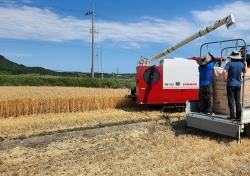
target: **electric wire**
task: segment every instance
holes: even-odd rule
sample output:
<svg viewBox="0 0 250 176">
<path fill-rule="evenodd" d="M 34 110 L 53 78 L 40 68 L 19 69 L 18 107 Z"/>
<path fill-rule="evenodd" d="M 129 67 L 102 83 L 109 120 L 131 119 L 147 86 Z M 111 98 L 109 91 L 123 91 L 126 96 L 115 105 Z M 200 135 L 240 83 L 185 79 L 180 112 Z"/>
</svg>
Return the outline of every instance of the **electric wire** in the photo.
<svg viewBox="0 0 250 176">
<path fill-rule="evenodd" d="M 24 17 L 20 18 L 22 19 L 16 19 L 15 23 L 19 25 L 24 25 L 22 24 L 28 21 L 31 22 L 34 24 L 29 27 L 36 27 L 40 25 L 43 25 L 43 28 L 58 30 L 62 30 L 62 27 L 65 32 L 71 32 L 71 30 L 66 28 L 65 27 L 63 24 L 60 24 L 56 26 L 52 25 L 54 26 L 50 25 L 54 23 L 50 23 L 47 21 L 39 21 L 39 23 L 37 22 L 39 19 L 32 17 L 34 18 L 30 21 L 30 18 Z M 72 9 L 59 7 L 51 6 L 46 6 L 39 4 L 34 5 L 34 4 L 19 2 L 13 2 L 12 0 L 11 4 L 17 5 L 21 5 L 30 7 L 43 8 L 50 9 L 54 10 L 54 9 L 62 11 L 75 13 L 79 13 L 83 14 L 83 10 Z M 95 16 L 100 17 L 102 17 L 102 19 L 106 19 L 108 21 L 115 21 L 115 22 L 119 21 L 119 20 L 112 18 L 106 16 L 95 12 Z M 10 20 L 9 22 L 7 16 L 6 18 L 2 18 L 1 17 L 0 22 L 4 22 L 10 25 L 13 23 Z M 136 26 L 128 26 L 131 28 L 138 29 L 142 32 L 151 32 L 148 30 L 142 29 Z M 118 48 L 119 52 L 127 53 L 129 52 L 121 48 Z M 149 55 L 149 53 L 144 53 L 146 52 L 141 53 L 140 51 L 140 56 L 141 55 Z M 130 37 L 130 39 L 138 39 L 135 37 Z M 85 32 L 89 32 L 86 29 L 82 31 Z M 139 52 L 131 52 L 131 51 L 128 53 L 139 53 Z M 160 49 L 153 46 L 150 46 L 156 49 Z M 0 3 L 6 3 L 6 0 L 5 2 L 1 2 L 0 0 Z M 110 49 L 113 50 L 115 49 Z"/>
</svg>

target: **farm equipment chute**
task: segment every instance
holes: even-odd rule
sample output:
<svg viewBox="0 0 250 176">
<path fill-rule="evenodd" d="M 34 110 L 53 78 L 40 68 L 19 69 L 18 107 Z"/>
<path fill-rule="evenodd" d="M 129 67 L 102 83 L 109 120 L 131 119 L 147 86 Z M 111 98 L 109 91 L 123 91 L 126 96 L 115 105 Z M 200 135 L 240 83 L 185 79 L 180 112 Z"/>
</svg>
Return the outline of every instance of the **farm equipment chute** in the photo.
<svg viewBox="0 0 250 176">
<path fill-rule="evenodd" d="M 233 14 L 230 14 L 230 15 L 222 19 L 215 22 L 211 25 L 203 29 L 191 36 L 177 44 L 172 46 L 155 56 L 149 59 L 148 58 L 144 58 L 139 61 L 138 64 L 145 65 L 149 65 L 151 62 L 156 60 L 170 53 L 178 48 L 179 48 L 188 43 L 192 41 L 213 31 L 219 27 L 225 24 L 226 24 L 227 28 L 234 25 L 235 23 L 235 19 Z"/>
</svg>

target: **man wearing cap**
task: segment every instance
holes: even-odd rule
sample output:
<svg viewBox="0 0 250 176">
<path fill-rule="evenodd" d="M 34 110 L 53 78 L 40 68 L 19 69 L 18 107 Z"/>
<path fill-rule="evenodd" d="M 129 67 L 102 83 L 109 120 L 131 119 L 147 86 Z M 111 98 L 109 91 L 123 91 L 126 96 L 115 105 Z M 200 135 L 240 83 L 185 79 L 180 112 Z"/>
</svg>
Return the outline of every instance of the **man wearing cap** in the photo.
<svg viewBox="0 0 250 176">
<path fill-rule="evenodd" d="M 205 55 L 201 57 L 199 65 L 199 75 L 200 73 L 199 81 L 200 85 L 199 90 L 199 104 L 200 112 L 210 115 L 212 114 L 213 102 L 213 95 L 212 76 L 212 71 L 215 65 L 216 65 L 215 58 L 210 53 L 207 55 Z"/>
<path fill-rule="evenodd" d="M 230 112 L 230 117 L 228 118 L 238 121 L 242 120 L 241 119 L 241 115 L 242 111 L 241 106 L 241 87 L 242 77 L 242 73 L 246 73 L 247 64 L 240 55 L 238 51 L 235 50 L 227 57 L 232 59 L 231 60 L 231 61 L 226 64 L 223 71 L 223 78 L 227 83 L 227 92 L 228 104 Z M 236 104 L 236 115 L 235 117 L 234 104 Z"/>
<path fill-rule="evenodd" d="M 248 54 L 247 53 L 248 49 L 244 46 L 242 48 L 241 46 L 240 53 L 241 51 L 241 55 L 244 61 L 245 59 L 247 63 L 247 67 L 250 67 L 250 55 Z M 245 57 L 246 55 L 246 59 Z"/>
</svg>

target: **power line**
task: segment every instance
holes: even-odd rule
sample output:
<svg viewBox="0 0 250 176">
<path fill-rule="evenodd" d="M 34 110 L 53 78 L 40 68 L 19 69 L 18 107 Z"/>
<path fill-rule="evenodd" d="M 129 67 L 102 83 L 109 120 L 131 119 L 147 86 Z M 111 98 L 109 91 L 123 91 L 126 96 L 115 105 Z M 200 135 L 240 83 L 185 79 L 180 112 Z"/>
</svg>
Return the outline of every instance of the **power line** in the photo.
<svg viewBox="0 0 250 176">
<path fill-rule="evenodd" d="M 52 46 L 50 45 L 63 47 L 80 48 L 91 48 L 90 46 L 83 43 L 80 43 L 80 45 L 76 45 L 64 44 L 52 42 L 40 41 L 21 40 L 19 39 L 8 39 L 0 38 L 0 41 L 8 42 L 18 44 L 24 44 L 41 45 L 45 45 Z M 115 48 L 117 49 L 111 48 L 105 48 L 105 50 L 121 53 L 123 53 L 133 55 L 137 54 L 136 55 L 140 56 L 141 52 L 138 52 L 124 49 L 120 48 Z"/>
<path fill-rule="evenodd" d="M 66 47 L 81 48 L 87 47 L 88 48 L 92 48 L 87 45 L 81 44 L 83 46 L 64 44 L 52 42 L 54 43 L 51 42 L 36 41 L 27 40 L 13 39 L 8 39 L 0 38 L 0 41 L 8 42 L 12 43 L 16 43 L 16 44 L 20 43 L 27 44 L 44 45 L 50 45 L 59 46 Z"/>
<path fill-rule="evenodd" d="M 27 3 L 13 2 L 12 3 L 12 4 L 19 5 L 24 5 L 32 7 L 45 7 L 49 9 L 52 8 L 58 9 L 59 10 L 75 12 L 80 13 L 81 13 L 82 15 L 83 11 L 79 10 L 64 8 L 59 7 L 55 7 L 49 6 L 51 7 L 46 6 L 36 5 L 32 5 Z M 36 24 L 39 25 L 43 24 L 41 23 L 47 24 L 43 26 L 50 29 L 62 29 L 63 25 L 62 26 L 54 27 L 56 26 L 51 27 L 51 23 L 45 21 L 38 23 L 36 21 L 36 19 L 35 19 L 33 24 L 35 24 L 34 27 L 37 27 Z M 141 53 L 133 51 L 127 51 L 126 49 L 120 48 L 116 48 L 118 49 L 108 49 L 110 50 L 114 50 L 125 53 L 132 54 L 132 53 L 140 55 L 144 53 L 145 54 L 146 54 L 145 52 Z M 22 21 L 23 22 L 26 22 L 28 18 L 29 19 L 31 18 L 23 17 L 17 21 L 19 25 L 23 25 Z M 101 14 L 97 13 L 96 13 L 97 15 L 107 19 L 114 21 L 119 21 L 119 20 L 112 18 L 110 18 Z M 3 18 L 5 19 L 0 20 L 2 22 L 6 22 L 6 20 L 9 24 L 13 24 L 12 23 L 10 20 L 9 22 L 7 18 Z M 138 27 L 134 26 L 129 26 L 133 28 L 139 29 Z M 72 30 L 68 30 L 67 28 L 63 30 L 67 31 L 65 32 L 69 32 Z M 66 47 L 74 47 L 76 46 L 71 46 L 67 45 Z M 39 43 L 35 42 L 40 45 L 42 43 Z M 0 3 L 4 3 L 2 2 L 0 2 Z M 87 30 L 84 31 L 87 32 Z M 146 31 L 148 30 L 143 30 Z M 136 39 L 135 36 L 134 38 Z M 23 43 L 25 43 L 24 41 Z M 32 43 L 34 43 L 33 41 Z M 15 22 L 16 24 L 16 21 Z"/>
<path fill-rule="evenodd" d="M 70 12 L 74 12 L 75 14 L 75 12 L 83 14 L 82 13 L 84 12 L 81 10 L 79 10 L 66 8 L 51 6 L 37 5 L 26 3 L 17 2 L 13 2 L 10 4 L 23 5 L 33 7 L 41 7 L 45 8 L 45 7 L 49 9 L 57 9 L 63 11 Z M 95 17 L 96 15 L 97 17 L 99 16 L 103 18 L 108 19 L 108 21 L 121 21 L 114 18 L 111 18 L 99 13 L 96 13 Z M 140 31 L 144 32 L 151 32 L 151 31 L 143 29 L 143 31 L 142 30 L 142 28 L 135 26 L 129 26 L 130 28 L 139 29 Z M 133 39 L 137 39 L 136 37 L 132 37 L 132 39 L 135 38 Z M 39 24 L 41 23 L 36 23 Z M 43 23 L 46 24 L 48 23 Z"/>
</svg>

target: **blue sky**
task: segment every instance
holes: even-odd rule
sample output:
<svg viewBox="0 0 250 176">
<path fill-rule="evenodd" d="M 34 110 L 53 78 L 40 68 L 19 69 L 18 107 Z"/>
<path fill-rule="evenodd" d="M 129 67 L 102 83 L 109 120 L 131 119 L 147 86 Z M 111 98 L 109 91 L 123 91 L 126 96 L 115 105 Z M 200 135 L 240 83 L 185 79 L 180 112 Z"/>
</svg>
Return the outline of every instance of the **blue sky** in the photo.
<svg viewBox="0 0 250 176">
<path fill-rule="evenodd" d="M 220 0 L 173 0 L 175 1 L 166 0 L 75 0 L 0 0 L 0 54 L 14 62 L 28 66 L 37 66 L 60 71 L 71 71 L 90 72 L 91 68 L 91 36 L 90 32 L 91 24 L 91 16 L 85 16 L 85 12 L 93 10 L 91 3 L 94 3 L 95 17 L 94 23 L 97 33 L 95 36 L 95 59 L 94 68 L 95 72 L 101 72 L 101 66 L 104 73 L 135 73 L 137 63 L 141 56 L 149 58 L 154 56 L 173 45 L 178 43 L 207 26 L 233 13 L 236 20 L 236 27 L 229 30 L 224 26 L 178 49 L 165 57 L 166 58 L 182 57 L 187 58 L 199 55 L 199 50 L 202 43 L 207 42 L 237 38 L 242 38 L 247 41 L 250 41 L 250 1 Z M 158 66 L 159 60 L 151 63 Z"/>
</svg>

